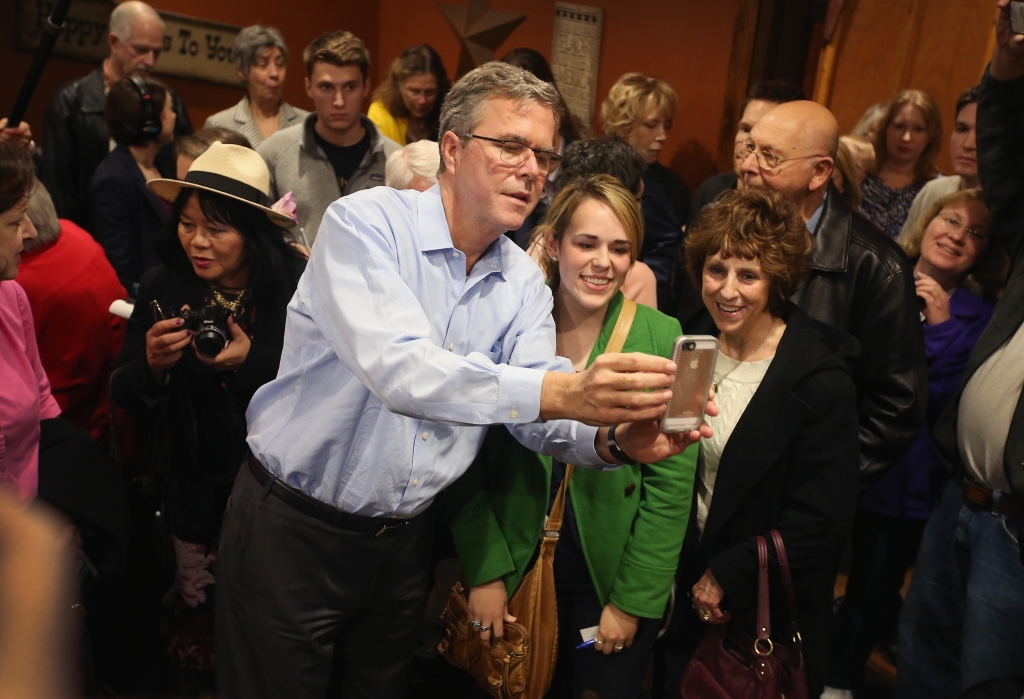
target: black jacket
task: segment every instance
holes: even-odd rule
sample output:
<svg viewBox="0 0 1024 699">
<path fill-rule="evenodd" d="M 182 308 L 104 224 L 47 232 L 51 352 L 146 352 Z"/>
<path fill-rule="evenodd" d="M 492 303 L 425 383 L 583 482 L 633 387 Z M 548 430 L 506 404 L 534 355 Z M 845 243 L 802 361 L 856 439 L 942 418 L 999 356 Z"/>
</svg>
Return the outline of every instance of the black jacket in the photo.
<svg viewBox="0 0 1024 699">
<path fill-rule="evenodd" d="M 166 507 L 166 522 L 170 533 L 188 542 L 206 543 L 214 540 L 233 480 L 247 451 L 245 411 L 256 389 L 276 377 L 283 345 L 287 301 L 294 292 L 306 262 L 296 257 L 289 261 L 288 278 L 277 308 L 253 308 L 249 330 L 252 345 L 243 366 L 233 371 L 217 371 L 201 363 L 189 347 L 169 373 L 166 385 L 158 385 L 150 376 L 146 353 L 146 333 L 155 321 L 150 302 L 156 299 L 166 314 L 187 304 L 194 310 L 202 306 L 207 286 L 202 282 L 184 279 L 163 265 L 151 269 L 143 277 L 123 347 L 117 357 L 111 381 L 111 396 L 121 408 L 138 415 L 149 435 L 147 472 L 167 473 L 163 496 Z"/>
<path fill-rule="evenodd" d="M 979 171 L 985 200 L 992 218 L 994 234 L 1011 259 L 1010 275 L 1003 293 L 996 305 L 992 319 L 976 345 L 956 392 L 934 428 L 935 441 L 940 459 L 952 474 L 961 476 L 963 467 L 957 443 L 957 423 L 960 399 L 964 388 L 975 372 L 995 351 L 1021 329 L 1024 318 L 1024 172 L 1022 165 L 1024 158 L 1024 78 L 1008 81 L 995 80 L 986 72 L 981 84 L 977 117 L 977 147 Z M 1012 491 L 1018 498 L 1024 498 L 1024 393 L 1016 406 L 1004 451 L 1004 469 Z"/>
<path fill-rule="evenodd" d="M 912 269 L 902 249 L 860 214 L 853 212 L 832 184 L 814 237 L 810 276 L 791 299 L 809 315 L 853 335 L 862 347 L 852 376 L 857 387 L 862 489 L 905 454 L 923 420 L 927 405 L 926 358 Z"/>
<path fill-rule="evenodd" d="M 709 567 L 726 596 L 722 606 L 744 621 L 757 610 L 757 558 L 755 538 L 777 528 L 782 535 L 791 567 L 810 692 L 814 698 L 822 692 L 826 631 L 832 615 L 833 588 L 842 549 L 853 521 L 858 493 L 858 438 L 856 424 L 856 390 L 849 370 L 857 351 L 857 343 L 846 334 L 813 319 L 791 304 L 785 316 L 788 324 L 769 369 L 733 431 L 722 454 L 703 536 L 691 519 L 677 578 L 677 589 L 680 601 Z M 769 542 L 773 575 L 771 587 L 773 642 L 791 644 L 787 631 L 789 618 L 777 572 L 774 549 Z M 693 645 L 706 627 L 686 604 L 678 602 L 669 643 L 682 643 L 684 651 Z M 688 333 L 718 334 L 705 310 L 684 329 Z"/>
<path fill-rule="evenodd" d="M 42 177 L 53 199 L 59 217 L 72 220 L 83 228 L 87 227 L 87 192 L 93 173 L 110 150 L 110 137 L 104 118 L 106 94 L 102 66 L 83 77 L 62 86 L 54 92 L 44 117 L 42 137 L 43 157 Z M 172 89 L 173 108 L 177 116 L 175 136 L 192 134 L 192 127 L 187 110 L 179 96 Z M 158 167 L 165 176 L 174 176 L 176 167 L 172 148 L 161 149 Z"/>
<path fill-rule="evenodd" d="M 134 284 L 140 280 L 144 272 L 158 263 L 156 243 L 170 212 L 169 207 L 146 187 L 146 180 L 127 146 L 119 145 L 105 157 L 95 171 L 89 187 L 88 231 L 103 248 L 110 263 L 130 296 L 134 296 Z"/>
</svg>

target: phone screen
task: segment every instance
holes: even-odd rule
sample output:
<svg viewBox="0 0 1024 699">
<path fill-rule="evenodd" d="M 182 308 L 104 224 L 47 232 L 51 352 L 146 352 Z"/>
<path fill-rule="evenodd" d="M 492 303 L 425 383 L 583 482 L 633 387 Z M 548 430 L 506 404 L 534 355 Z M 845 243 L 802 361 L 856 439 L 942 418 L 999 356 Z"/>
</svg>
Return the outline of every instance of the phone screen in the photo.
<svg viewBox="0 0 1024 699">
<path fill-rule="evenodd" d="M 675 360 L 677 368 L 672 398 L 666 414 L 667 419 L 701 419 L 703 416 L 709 385 L 712 379 L 717 355 L 717 347 L 686 349 L 686 342 L 679 346 Z"/>
</svg>

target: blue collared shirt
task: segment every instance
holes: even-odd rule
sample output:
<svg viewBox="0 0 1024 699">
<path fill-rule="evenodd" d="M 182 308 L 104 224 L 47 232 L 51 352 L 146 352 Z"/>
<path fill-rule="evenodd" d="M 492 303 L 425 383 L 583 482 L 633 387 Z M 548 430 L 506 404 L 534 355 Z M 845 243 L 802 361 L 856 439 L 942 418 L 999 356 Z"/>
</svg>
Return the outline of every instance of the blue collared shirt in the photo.
<svg viewBox="0 0 1024 699">
<path fill-rule="evenodd" d="M 819 205 L 806 224 L 808 231 L 814 236 L 822 215 L 823 211 L 828 195 L 828 189 L 826 188 L 825 195 Z"/>
<path fill-rule="evenodd" d="M 426 510 L 435 495 L 464 473 L 480 449 L 488 425 L 505 423 L 519 441 L 531 449 L 579 465 L 604 465 L 593 447 L 597 429 L 567 420 L 539 422 L 541 384 L 546 371 L 573 372 L 570 361 L 556 357 L 552 296 L 536 263 L 506 235 L 491 244 L 467 276 L 465 255 L 454 248 L 437 186 L 424 193 L 380 187 L 355 193 L 333 203 L 326 212 L 305 271 L 288 308 L 284 344 L 278 377 L 258 390 L 248 408 L 248 445 L 268 470 L 290 486 L 345 511 L 370 516 L 409 517 Z"/>
</svg>

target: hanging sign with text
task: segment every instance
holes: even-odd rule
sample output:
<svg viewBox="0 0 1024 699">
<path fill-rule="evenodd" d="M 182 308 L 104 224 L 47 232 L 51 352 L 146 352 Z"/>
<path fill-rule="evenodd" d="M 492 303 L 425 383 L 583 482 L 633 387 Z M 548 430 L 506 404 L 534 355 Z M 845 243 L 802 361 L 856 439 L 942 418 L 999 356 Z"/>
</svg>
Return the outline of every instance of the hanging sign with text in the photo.
<svg viewBox="0 0 1024 699">
<path fill-rule="evenodd" d="M 234 65 L 230 61 L 231 47 L 239 31 L 239 27 L 163 12 L 159 12 L 165 23 L 163 50 L 154 71 L 161 74 L 184 77 L 237 86 L 239 82 Z M 107 39 L 109 18 L 115 4 L 101 0 L 73 0 L 64 27 L 54 47 L 53 54 L 97 64 L 109 55 Z M 17 39 L 18 49 L 34 50 L 38 45 L 48 18 L 55 4 L 53 0 L 21 0 Z"/>
<path fill-rule="evenodd" d="M 601 9 L 560 2 L 556 2 L 551 66 L 556 82 L 570 112 L 579 121 L 584 138 L 592 135 L 593 131 L 603 14 Z"/>
</svg>

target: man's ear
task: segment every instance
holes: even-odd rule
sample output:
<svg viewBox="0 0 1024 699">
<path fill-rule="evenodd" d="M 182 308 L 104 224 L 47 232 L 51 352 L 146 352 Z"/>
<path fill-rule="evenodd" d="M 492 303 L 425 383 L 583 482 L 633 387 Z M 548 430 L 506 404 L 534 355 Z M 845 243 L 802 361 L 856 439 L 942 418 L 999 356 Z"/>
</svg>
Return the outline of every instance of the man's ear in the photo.
<svg viewBox="0 0 1024 699">
<path fill-rule="evenodd" d="M 109 31 L 108 36 L 108 46 L 112 53 L 114 48 L 119 39 L 115 33 Z"/>
<path fill-rule="evenodd" d="M 823 157 L 815 164 L 811 179 L 808 185 L 808 190 L 813 192 L 828 186 L 835 166 L 834 160 L 830 157 Z"/>
<path fill-rule="evenodd" d="M 440 152 L 442 161 L 445 167 L 445 171 L 454 175 L 455 169 L 456 153 L 462 147 L 461 140 L 453 131 L 446 131 L 441 138 Z"/>
<path fill-rule="evenodd" d="M 304 85 L 305 91 L 307 95 L 310 99 L 313 99 L 312 89 L 312 85 L 309 77 L 308 76 L 304 78 Z"/>
<path fill-rule="evenodd" d="M 364 96 L 371 94 L 371 80 L 367 75 L 364 82 Z"/>
</svg>

